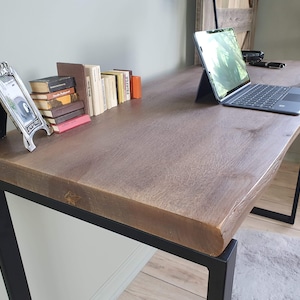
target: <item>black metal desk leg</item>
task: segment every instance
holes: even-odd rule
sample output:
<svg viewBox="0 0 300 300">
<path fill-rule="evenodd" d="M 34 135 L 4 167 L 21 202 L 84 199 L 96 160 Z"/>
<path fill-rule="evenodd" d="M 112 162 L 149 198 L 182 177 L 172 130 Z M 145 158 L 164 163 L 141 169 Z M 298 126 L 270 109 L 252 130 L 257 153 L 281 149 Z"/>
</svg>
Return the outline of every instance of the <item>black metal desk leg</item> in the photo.
<svg viewBox="0 0 300 300">
<path fill-rule="evenodd" d="M 265 209 L 257 207 L 254 207 L 251 212 L 252 213 L 258 215 L 276 220 L 290 224 L 294 224 L 298 205 L 300 192 L 300 168 L 298 172 L 298 177 L 295 191 L 293 204 L 291 214 L 289 215 L 284 214 Z"/>
<path fill-rule="evenodd" d="M 236 258 L 237 248 L 237 240 L 232 240 L 225 250 L 220 256 L 216 258 L 211 260 L 210 264 L 207 266 L 209 270 L 208 290 L 207 299 L 210 300 L 214 300 L 219 299 L 230 300 L 232 295 L 232 290 Z"/>
<path fill-rule="evenodd" d="M 0 266 L 3 278 L 7 291 L 10 300 L 30 300 L 31 298 L 29 289 L 19 250 L 14 231 L 4 191 L 0 191 Z"/>
</svg>

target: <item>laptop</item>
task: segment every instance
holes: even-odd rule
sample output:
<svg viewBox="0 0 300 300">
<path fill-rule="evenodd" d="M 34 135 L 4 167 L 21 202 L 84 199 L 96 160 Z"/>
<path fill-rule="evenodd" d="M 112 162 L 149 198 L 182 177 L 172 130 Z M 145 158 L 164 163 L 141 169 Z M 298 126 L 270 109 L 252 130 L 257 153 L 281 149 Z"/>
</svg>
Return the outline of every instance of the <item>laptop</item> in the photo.
<svg viewBox="0 0 300 300">
<path fill-rule="evenodd" d="M 233 28 L 225 28 L 208 31 L 199 31 L 194 33 L 194 41 L 197 49 L 204 69 L 200 83 L 196 101 L 199 102 L 211 95 L 220 103 L 227 106 L 259 110 L 294 115 L 300 115 L 300 88 L 294 87 L 283 87 L 271 85 L 257 84 L 252 84 L 240 49 Z"/>
</svg>

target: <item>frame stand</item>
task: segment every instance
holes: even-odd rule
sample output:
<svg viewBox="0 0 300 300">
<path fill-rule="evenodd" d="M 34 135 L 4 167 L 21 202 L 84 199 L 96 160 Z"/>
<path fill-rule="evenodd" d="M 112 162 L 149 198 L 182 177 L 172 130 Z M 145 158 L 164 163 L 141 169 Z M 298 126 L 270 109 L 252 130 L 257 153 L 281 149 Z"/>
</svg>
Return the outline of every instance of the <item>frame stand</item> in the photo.
<svg viewBox="0 0 300 300">
<path fill-rule="evenodd" d="M 4 109 L 0 103 L 0 138 L 2 138 L 6 136 L 7 119 L 7 114 L 5 110 Z"/>
</svg>

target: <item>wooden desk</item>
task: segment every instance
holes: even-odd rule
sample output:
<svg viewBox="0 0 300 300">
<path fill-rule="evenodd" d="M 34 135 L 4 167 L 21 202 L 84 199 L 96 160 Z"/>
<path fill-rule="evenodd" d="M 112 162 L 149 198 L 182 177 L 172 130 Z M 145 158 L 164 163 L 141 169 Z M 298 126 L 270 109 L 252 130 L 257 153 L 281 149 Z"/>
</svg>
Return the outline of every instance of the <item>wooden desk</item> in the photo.
<svg viewBox="0 0 300 300">
<path fill-rule="evenodd" d="M 254 205 L 255 201 L 274 176 L 288 148 L 299 133 L 300 117 L 226 107 L 212 104 L 198 104 L 194 102 L 202 70 L 199 66 L 186 70 L 148 84 L 143 89 L 143 99 L 129 101 L 94 118 L 91 123 L 59 135 L 47 136 L 41 131 L 34 138 L 37 148 L 32 154 L 25 150 L 20 134 L 15 131 L 9 133 L 6 139 L 0 141 L 0 188 L 74 216 L 207 266 L 210 270 L 208 299 L 230 299 L 236 250 L 236 244 L 232 237 Z M 300 62 L 287 62 L 287 68 L 279 70 L 249 67 L 252 82 L 292 85 L 300 84 Z M 21 268 L 22 264 L 4 253 L 0 259 L 4 278 L 11 295 L 22 281 L 13 282 L 16 271 L 12 268 Z M 9 212 L 3 215 L 6 210 L 6 200 L 3 192 L 1 198 L 1 219 L 9 218 Z M 16 295 L 14 299 L 30 299 L 30 295 L 20 297 Z M 9 225 L 8 234 L 13 235 L 13 228 Z M 6 226 L 3 220 L 0 224 L 1 231 Z M 7 241 L 7 236 L 2 236 L 2 241 Z M 23 282 L 26 291 L 26 278 Z"/>
</svg>

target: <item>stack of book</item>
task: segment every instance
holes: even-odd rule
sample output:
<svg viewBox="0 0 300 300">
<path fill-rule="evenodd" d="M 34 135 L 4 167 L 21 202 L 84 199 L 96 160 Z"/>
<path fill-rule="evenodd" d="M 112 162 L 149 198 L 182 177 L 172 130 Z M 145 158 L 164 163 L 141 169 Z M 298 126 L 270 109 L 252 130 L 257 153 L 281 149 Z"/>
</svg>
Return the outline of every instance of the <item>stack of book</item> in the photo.
<svg viewBox="0 0 300 300">
<path fill-rule="evenodd" d="M 75 78 L 71 76 L 60 76 L 57 75 L 29 81 L 32 91 L 31 96 L 42 115 L 45 119 L 53 128 L 54 132 L 61 133 L 70 129 L 86 123 L 90 121 L 90 116 L 86 112 L 85 102 L 80 98 L 76 92 Z"/>
<path fill-rule="evenodd" d="M 112 107 L 117 105 L 116 95 L 114 101 L 114 95 L 107 95 L 106 81 L 102 78 L 101 73 L 100 65 L 92 65 L 76 63 L 71 63 L 57 62 L 57 69 L 58 75 L 63 76 L 73 76 L 75 79 L 77 87 L 78 85 L 77 91 L 80 96 L 84 99 L 85 104 L 87 108 L 87 113 L 91 116 L 96 116 L 101 114 L 108 109 Z"/>
<path fill-rule="evenodd" d="M 116 82 L 114 86 L 116 91 L 117 97 L 117 103 L 120 104 L 132 99 L 139 99 L 142 97 L 141 86 L 141 78 L 142 77 L 133 75 L 133 74 L 132 70 L 116 69 L 111 70 L 105 71 L 101 73 L 103 78 L 106 80 L 107 77 L 112 77 L 116 78 L 112 81 Z"/>
<path fill-rule="evenodd" d="M 71 76 L 75 78 L 76 84 L 76 91 L 81 99 L 84 101 L 87 113 L 91 116 L 96 116 L 111 108 L 115 107 L 119 104 L 131 99 L 138 99 L 142 97 L 141 82 L 141 77 L 133 75 L 131 70 L 127 70 L 115 69 L 102 72 L 99 65 L 90 65 L 77 63 L 57 62 L 57 72 L 59 76 Z"/>
</svg>

